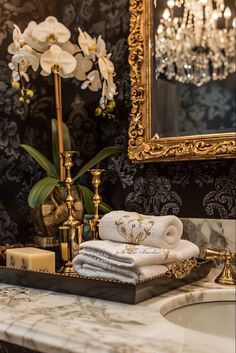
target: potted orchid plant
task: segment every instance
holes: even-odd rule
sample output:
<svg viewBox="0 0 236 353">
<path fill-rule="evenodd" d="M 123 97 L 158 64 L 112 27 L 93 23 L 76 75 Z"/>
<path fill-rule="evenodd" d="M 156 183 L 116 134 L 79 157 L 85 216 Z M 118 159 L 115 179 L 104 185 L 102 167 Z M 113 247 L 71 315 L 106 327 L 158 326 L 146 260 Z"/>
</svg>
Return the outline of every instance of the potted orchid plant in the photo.
<svg viewBox="0 0 236 353">
<path fill-rule="evenodd" d="M 115 107 L 114 97 L 117 93 L 114 81 L 115 72 L 111 57 L 106 50 L 106 45 L 101 36 L 93 38 L 87 33 L 78 28 L 78 39 L 76 43 L 70 42 L 71 32 L 54 17 L 50 16 L 40 23 L 31 21 L 23 32 L 15 24 L 13 32 L 13 41 L 7 49 L 12 56 L 9 66 L 12 71 L 12 87 L 18 90 L 20 103 L 29 104 L 34 93 L 30 87 L 30 71 L 40 72 L 43 77 L 53 74 L 56 105 L 56 120 L 52 118 L 53 156 L 53 163 L 46 158 L 33 147 L 25 144 L 21 145 L 40 165 L 48 175 L 33 186 L 28 199 L 30 207 L 34 208 L 40 206 L 56 188 L 60 189 L 63 184 L 64 176 L 64 169 L 61 154 L 66 150 L 71 150 L 69 132 L 62 119 L 62 99 L 61 78 L 74 78 L 82 82 L 81 89 L 89 89 L 94 92 L 101 90 L 101 97 L 95 114 L 110 117 Z M 91 168 L 105 158 L 114 153 L 123 152 L 123 148 L 112 146 L 102 150 L 75 175 L 74 182 Z M 91 205 L 92 191 L 85 186 L 80 186 L 87 211 L 91 211 Z M 102 204 L 104 211 L 109 210 L 106 204 Z"/>
</svg>

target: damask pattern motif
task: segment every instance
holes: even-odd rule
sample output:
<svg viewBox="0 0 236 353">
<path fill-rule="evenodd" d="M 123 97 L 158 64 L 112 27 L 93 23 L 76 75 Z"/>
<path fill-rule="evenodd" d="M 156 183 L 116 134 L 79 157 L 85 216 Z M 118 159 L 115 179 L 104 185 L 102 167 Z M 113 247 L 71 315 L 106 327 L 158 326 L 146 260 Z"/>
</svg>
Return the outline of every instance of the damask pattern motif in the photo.
<svg viewBox="0 0 236 353">
<path fill-rule="evenodd" d="M 205 196 L 203 200 L 203 204 L 205 207 L 206 211 L 209 215 L 213 215 L 215 210 L 221 218 L 227 218 L 228 215 L 234 218 L 236 210 L 236 186 L 235 182 L 236 178 L 236 161 L 231 168 L 229 177 L 225 176 L 221 176 L 215 180 L 214 187 L 215 185 L 215 190 L 210 192 Z"/>
<path fill-rule="evenodd" d="M 235 82 L 232 76 L 226 80 L 229 87 L 227 90 L 227 84 L 222 86 L 222 83 L 218 84 L 215 82 L 209 82 L 208 84 L 201 87 L 191 87 L 191 89 L 186 85 L 180 85 L 179 89 L 181 92 L 180 101 L 181 101 L 179 110 L 180 122 L 180 131 L 192 131 L 196 134 L 200 132 L 209 133 L 213 133 L 219 131 L 234 131 L 236 126 L 235 112 L 236 106 L 235 100 L 234 100 L 232 95 L 234 91 Z"/>
<path fill-rule="evenodd" d="M 19 23 L 19 17 L 21 18 L 21 22 L 24 22 L 24 20 L 28 21 L 28 17 L 37 21 L 41 16 L 45 16 L 51 9 L 53 5 L 55 12 L 55 5 L 57 0 L 51 0 L 50 2 L 43 0 L 40 1 L 36 0 L 0 0 L 0 16 L 1 20 L 0 25 L 0 46 L 3 42 L 12 31 L 14 23 Z"/>
<path fill-rule="evenodd" d="M 17 224 L 14 222 L 13 222 L 8 213 L 8 209 L 4 208 L 0 201 L 0 228 L 1 242 L 4 244 L 9 244 L 18 242 L 16 240 L 18 233 Z"/>
<path fill-rule="evenodd" d="M 161 215 L 172 214 L 178 214 L 182 203 L 181 199 L 177 193 L 171 190 L 171 180 L 164 176 L 159 176 L 156 170 L 150 168 L 145 175 L 145 177 L 141 176 L 136 179 L 134 185 L 134 191 L 129 194 L 126 199 L 126 206 L 129 211 L 145 212 L 147 214 Z"/>
<path fill-rule="evenodd" d="M 78 25 L 93 36 L 101 34 L 107 44 L 108 51 L 112 53 L 112 59 L 116 68 L 116 81 L 118 88 L 116 117 L 114 121 L 96 117 L 94 113 L 99 97 L 81 90 L 79 82 L 75 80 L 63 80 L 63 117 L 69 128 L 73 149 L 80 150 L 80 156 L 75 162 L 75 168 L 83 164 L 98 152 L 103 147 L 111 145 L 127 146 L 128 119 L 130 106 L 129 92 L 130 88 L 127 41 L 129 26 L 128 0 L 50 0 L 0 0 L 0 126 L 0 242 L 28 242 L 33 234 L 30 212 L 27 202 L 29 190 L 43 175 L 41 168 L 19 147 L 20 142 L 30 144 L 37 148 L 50 159 L 51 155 L 51 142 L 50 121 L 55 115 L 54 91 L 52 77 L 45 78 L 33 76 L 32 85 L 35 95 L 29 107 L 20 105 L 15 91 L 11 89 L 10 72 L 8 67 L 9 57 L 7 47 L 12 40 L 11 35 L 14 22 L 24 29 L 30 20 L 42 21 L 47 15 L 53 15 L 69 27 L 75 40 L 78 32 Z M 235 214 L 235 165 L 233 160 L 205 161 L 149 164 L 134 164 L 129 161 L 126 154 L 111 156 L 101 164 L 106 170 L 103 177 L 102 198 L 115 209 L 126 209 L 141 213 L 158 215 L 175 214 L 181 217 L 222 218 L 234 218 Z M 88 175 L 83 178 L 83 182 L 90 184 L 90 179 Z"/>
</svg>

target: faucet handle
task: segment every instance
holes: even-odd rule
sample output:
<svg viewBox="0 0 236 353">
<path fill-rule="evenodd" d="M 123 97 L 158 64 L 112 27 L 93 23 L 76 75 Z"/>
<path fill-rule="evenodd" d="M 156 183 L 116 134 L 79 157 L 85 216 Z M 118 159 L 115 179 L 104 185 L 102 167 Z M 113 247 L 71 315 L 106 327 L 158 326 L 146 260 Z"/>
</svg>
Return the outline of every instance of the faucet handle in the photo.
<svg viewBox="0 0 236 353">
<path fill-rule="evenodd" d="M 231 285 L 235 285 L 236 283 L 236 274 L 230 262 L 230 260 L 236 257 L 236 253 L 231 253 L 228 249 L 217 251 L 208 248 L 204 250 L 204 257 L 206 260 L 218 258 L 221 260 L 224 260 L 225 264 L 223 269 L 220 275 L 216 278 L 215 282 L 222 284 Z"/>
<path fill-rule="evenodd" d="M 230 258 L 228 259 L 235 257 L 235 254 L 232 254 L 228 249 L 222 250 L 215 250 L 207 248 L 204 251 L 204 258 L 208 260 L 209 259 L 214 259 L 219 258 L 221 261 L 221 259 L 225 260 L 226 258 Z"/>
<path fill-rule="evenodd" d="M 214 250 L 207 248 L 204 251 L 204 258 L 207 260 L 218 258 L 222 256 L 220 253 L 222 252 L 215 250 Z"/>
</svg>

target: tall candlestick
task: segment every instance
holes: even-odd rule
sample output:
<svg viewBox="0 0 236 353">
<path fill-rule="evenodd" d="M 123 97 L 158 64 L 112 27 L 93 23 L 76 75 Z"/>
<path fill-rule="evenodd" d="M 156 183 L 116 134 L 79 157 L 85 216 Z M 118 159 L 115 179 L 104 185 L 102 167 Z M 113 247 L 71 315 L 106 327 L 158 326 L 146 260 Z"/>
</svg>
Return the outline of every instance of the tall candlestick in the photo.
<svg viewBox="0 0 236 353">
<path fill-rule="evenodd" d="M 100 195 L 99 194 L 99 186 L 101 183 L 101 174 L 106 170 L 102 169 L 91 169 L 89 170 L 92 175 L 92 184 L 94 188 L 93 204 L 94 206 L 94 214 L 93 218 L 89 220 L 89 223 L 91 231 L 93 236 L 93 240 L 98 240 L 99 238 L 99 230 L 98 232 L 100 216 L 99 215 L 99 204 L 101 203 L 102 199 Z"/>
<path fill-rule="evenodd" d="M 71 177 L 71 167 L 73 166 L 72 157 L 75 152 L 71 151 L 67 151 L 62 153 L 63 160 L 63 164 L 65 169 L 65 178 L 64 182 L 66 189 L 66 202 L 68 213 L 67 220 L 63 222 L 63 225 L 59 227 L 60 237 L 60 247 L 61 257 L 63 265 L 60 271 L 62 273 L 71 274 L 75 274 L 73 267 L 72 261 L 73 257 L 77 254 L 80 248 L 80 244 L 82 241 L 83 230 L 83 226 L 82 222 L 74 218 L 72 211 L 73 211 L 74 199 L 71 190 L 73 181 Z"/>
</svg>

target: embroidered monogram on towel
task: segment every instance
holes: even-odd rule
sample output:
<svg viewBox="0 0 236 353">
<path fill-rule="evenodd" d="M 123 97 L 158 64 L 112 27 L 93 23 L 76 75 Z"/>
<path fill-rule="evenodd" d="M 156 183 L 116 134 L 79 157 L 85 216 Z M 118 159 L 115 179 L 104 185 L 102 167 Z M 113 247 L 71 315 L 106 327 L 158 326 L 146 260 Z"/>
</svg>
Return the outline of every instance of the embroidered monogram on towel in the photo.
<svg viewBox="0 0 236 353">
<path fill-rule="evenodd" d="M 141 242 L 151 235 L 151 230 L 154 224 L 153 220 L 146 216 L 146 217 L 143 216 L 138 214 L 135 218 L 133 216 L 127 215 L 123 215 L 119 220 L 115 222 L 118 231 L 120 235 L 130 243 L 136 244 L 140 244 L 140 242 Z"/>
<path fill-rule="evenodd" d="M 124 254 L 144 254 L 142 255 L 158 254 L 156 255 L 163 254 L 164 256 L 164 260 L 165 262 L 168 258 L 169 254 L 169 250 L 167 249 L 160 248 L 146 247 L 140 247 L 139 245 L 125 244 Z"/>
<path fill-rule="evenodd" d="M 112 211 L 104 215 L 99 222 L 99 235 L 102 240 L 110 240 L 115 242 L 126 243 L 137 245 L 142 245 L 166 249 L 174 249 L 177 245 L 181 237 L 183 230 L 183 224 L 175 215 L 158 216 L 144 215 L 134 212 L 130 212 L 119 210 Z"/>
</svg>

